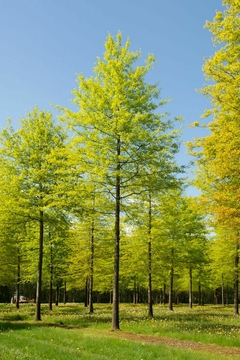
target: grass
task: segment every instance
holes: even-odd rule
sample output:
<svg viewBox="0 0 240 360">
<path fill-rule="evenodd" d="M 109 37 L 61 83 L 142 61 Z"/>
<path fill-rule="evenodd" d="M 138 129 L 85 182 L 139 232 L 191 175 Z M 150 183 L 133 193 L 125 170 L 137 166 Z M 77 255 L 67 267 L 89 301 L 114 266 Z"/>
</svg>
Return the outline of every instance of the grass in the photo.
<svg viewBox="0 0 240 360">
<path fill-rule="evenodd" d="M 143 318 L 141 319 L 140 311 L 135 307 L 135 319 L 132 315 L 127 318 L 122 320 L 122 328 L 139 333 L 150 334 L 152 335 L 172 337 L 183 340 L 190 340 L 216 344 L 222 346 L 235 346 L 240 347 L 240 325 L 238 316 L 233 316 L 233 311 L 232 307 L 211 306 L 197 307 L 190 309 L 185 306 L 175 307 L 174 311 L 170 312 L 165 308 L 159 306 L 155 308 L 155 314 L 154 319 Z M 131 312 L 129 307 L 129 312 Z"/>
<path fill-rule="evenodd" d="M 231 355 L 233 347 L 239 348 L 239 356 L 235 354 L 234 359 L 240 359 L 240 326 L 239 317 L 233 316 L 233 309 L 229 307 L 206 306 L 190 309 L 186 306 L 176 306 L 174 312 L 169 312 L 167 308 L 159 305 L 154 306 L 154 319 L 150 319 L 146 316 L 147 310 L 146 305 L 121 304 L 120 308 L 121 324 L 120 322 L 121 332 L 111 332 L 111 306 L 107 304 L 95 305 L 94 315 L 88 315 L 87 310 L 83 305 L 75 304 L 60 305 L 49 312 L 47 305 L 42 305 L 42 322 L 33 322 L 35 309 L 34 304 L 23 304 L 18 311 L 11 304 L 0 304 L 0 360 L 26 359 L 37 360 L 43 359 L 54 360 L 96 359 L 121 360 L 156 360 L 160 359 L 167 360 L 205 360 L 232 359 Z M 196 351 L 188 348 L 186 341 L 184 346 L 177 347 L 165 345 L 164 341 L 160 343 L 149 341 L 149 339 L 155 339 L 160 337 L 182 340 L 199 342 L 205 344 L 201 351 Z M 221 355 L 207 344 L 212 344 L 225 347 L 225 356 Z M 128 332 L 134 333 L 135 338 L 127 336 Z"/>
</svg>

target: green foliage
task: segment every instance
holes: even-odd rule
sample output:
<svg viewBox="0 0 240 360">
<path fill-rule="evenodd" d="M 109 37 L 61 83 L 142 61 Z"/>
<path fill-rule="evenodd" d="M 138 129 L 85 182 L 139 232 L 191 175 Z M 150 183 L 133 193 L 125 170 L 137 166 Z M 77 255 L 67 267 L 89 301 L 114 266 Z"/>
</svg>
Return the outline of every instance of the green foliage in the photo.
<svg viewBox="0 0 240 360">
<path fill-rule="evenodd" d="M 97 63 L 93 70 L 94 76 L 86 78 L 81 73 L 78 77 L 78 88 L 73 91 L 74 101 L 78 108 L 77 113 L 68 109 L 63 109 L 62 121 L 67 122 L 74 135 L 73 145 L 78 161 L 82 163 L 78 174 L 105 196 L 109 198 L 110 210 L 113 216 L 114 232 L 114 251 L 113 304 L 117 306 L 113 312 L 113 329 L 119 329 L 118 312 L 119 286 L 119 256 L 121 225 L 121 213 L 124 209 L 126 199 L 142 192 L 155 181 L 160 189 L 167 188 L 173 177 L 173 173 L 179 171 L 173 159 L 175 154 L 179 149 L 178 134 L 174 129 L 174 123 L 166 118 L 166 114 L 158 113 L 158 109 L 164 102 L 160 101 L 160 92 L 157 85 L 147 84 L 145 78 L 148 71 L 152 69 L 155 59 L 153 55 L 149 55 L 145 61 L 145 65 L 136 65 L 141 53 L 130 51 L 130 41 L 128 40 L 122 46 L 122 35 L 119 31 L 115 39 L 109 34 L 105 43 L 105 51 L 103 59 L 98 58 Z"/>
<path fill-rule="evenodd" d="M 208 125 L 210 133 L 207 137 L 197 139 L 189 145 L 193 155 L 195 155 L 197 167 L 195 185 L 202 191 L 201 200 L 209 220 L 209 223 L 218 234 L 224 234 L 228 242 L 229 261 L 232 265 L 228 267 L 226 275 L 228 279 L 232 268 L 234 269 L 235 307 L 235 313 L 238 314 L 238 288 L 240 239 L 239 234 L 240 216 L 239 207 L 240 195 L 239 168 L 240 146 L 239 108 L 240 90 L 240 64 L 239 60 L 240 12 L 240 0 L 226 1 L 222 1 L 226 8 L 224 12 L 217 12 L 213 21 L 206 21 L 206 27 L 213 35 L 213 41 L 217 49 L 213 56 L 206 60 L 203 68 L 208 84 L 200 91 L 211 99 L 212 109 L 205 112 L 204 117 L 213 114 L 213 120 Z M 218 249 L 216 256 L 212 256 L 216 266 L 226 250 L 226 246 L 221 247 L 222 256 L 219 252 L 220 241 L 214 243 L 214 249 Z M 219 274 L 215 273 L 215 280 L 219 280 Z M 226 271 L 226 261 L 224 261 L 224 271 Z"/>
</svg>

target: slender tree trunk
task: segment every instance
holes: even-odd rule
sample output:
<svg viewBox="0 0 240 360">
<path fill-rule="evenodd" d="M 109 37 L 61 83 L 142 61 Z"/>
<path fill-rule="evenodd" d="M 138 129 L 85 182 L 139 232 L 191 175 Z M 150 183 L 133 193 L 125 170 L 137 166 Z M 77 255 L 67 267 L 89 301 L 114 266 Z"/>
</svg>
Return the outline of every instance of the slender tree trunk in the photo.
<svg viewBox="0 0 240 360">
<path fill-rule="evenodd" d="M 94 311 L 93 306 L 93 280 L 94 262 L 94 225 L 94 219 L 92 219 L 91 232 L 91 251 L 90 266 L 90 270 L 89 287 L 89 314 L 93 314 Z"/>
<path fill-rule="evenodd" d="M 160 289 L 160 305 L 162 305 L 163 301 L 163 291 L 161 287 Z"/>
<path fill-rule="evenodd" d="M 171 267 L 170 272 L 169 290 L 169 310 L 171 310 L 172 312 L 173 308 L 173 279 L 174 271 L 173 267 Z"/>
<path fill-rule="evenodd" d="M 166 283 L 164 283 L 163 292 L 163 305 L 166 305 Z"/>
<path fill-rule="evenodd" d="M 74 289 L 72 295 L 72 302 L 75 303 L 76 297 L 76 289 Z"/>
<path fill-rule="evenodd" d="M 67 299 L 66 298 L 67 294 L 66 296 L 66 281 L 64 281 L 64 292 L 63 299 L 63 303 L 66 304 Z"/>
<path fill-rule="evenodd" d="M 42 272 L 43 252 L 43 248 L 44 230 L 43 211 L 40 211 L 39 216 L 40 214 L 39 223 L 39 249 L 38 268 L 37 284 L 36 291 L 36 305 L 35 320 L 37 321 L 41 321 L 41 297 L 42 277 Z"/>
<path fill-rule="evenodd" d="M 136 285 L 137 287 L 136 282 L 136 275 L 134 278 L 134 283 L 133 298 L 133 304 L 137 304 L 136 294 L 137 290 Z"/>
<path fill-rule="evenodd" d="M 152 240 L 151 236 L 152 220 L 152 211 L 151 194 L 149 194 L 149 209 L 148 213 L 149 217 L 148 222 L 149 220 L 148 227 L 148 315 L 149 317 L 153 317 L 152 295 Z"/>
<path fill-rule="evenodd" d="M 201 303 L 201 283 L 199 278 L 198 285 L 198 304 L 200 307 Z"/>
<path fill-rule="evenodd" d="M 193 306 L 193 300 L 192 285 L 192 267 L 190 267 L 189 270 L 189 308 L 192 308 Z"/>
<path fill-rule="evenodd" d="M 217 289 L 215 289 L 214 292 L 214 302 L 216 306 L 218 303 L 218 296 Z"/>
<path fill-rule="evenodd" d="M 56 290 L 55 305 L 58 306 L 59 304 L 59 299 L 60 291 L 59 286 L 57 283 Z"/>
<path fill-rule="evenodd" d="M 53 283 L 53 260 L 52 247 L 52 243 L 50 240 L 50 274 L 49 291 L 49 310 L 52 311 L 52 301 L 53 303 L 52 299 Z M 49 233 L 49 237 L 51 236 Z"/>
<path fill-rule="evenodd" d="M 120 245 L 120 197 L 121 193 L 120 188 L 121 190 L 120 177 L 120 158 L 119 160 L 121 147 L 120 140 L 120 136 L 118 136 L 117 143 L 117 154 L 118 160 L 116 170 L 116 188 L 115 211 L 115 232 L 114 255 L 114 269 L 113 292 L 113 297 L 112 326 L 112 330 L 120 330 L 119 321 L 119 267 Z"/>
<path fill-rule="evenodd" d="M 177 304 L 178 306 L 179 302 L 179 295 L 177 289 L 174 293 L 175 297 L 175 304 Z"/>
<path fill-rule="evenodd" d="M 20 289 L 20 263 L 21 259 L 20 254 L 20 249 L 18 246 L 18 258 L 17 275 L 17 284 L 16 301 L 16 308 L 19 309 L 19 305 Z"/>
<path fill-rule="evenodd" d="M 87 276 L 85 283 L 85 299 L 84 306 L 86 307 L 88 306 L 88 302 L 89 298 L 88 295 L 89 281 L 89 280 Z"/>
<path fill-rule="evenodd" d="M 139 291 L 137 283 L 137 276 L 135 276 L 134 281 L 134 287 L 133 302 L 134 304 L 138 304 L 139 300 Z"/>
<path fill-rule="evenodd" d="M 224 297 L 224 276 L 222 273 L 222 306 L 225 306 Z"/>
<path fill-rule="evenodd" d="M 52 278 L 50 278 L 49 287 L 49 310 L 52 311 L 52 304 L 53 300 L 52 297 L 53 287 Z M 52 274 L 49 275 L 52 276 Z"/>
<path fill-rule="evenodd" d="M 235 274 L 234 291 L 234 315 L 238 315 L 239 313 L 239 244 L 238 241 L 236 246 L 235 263 Z"/>
</svg>

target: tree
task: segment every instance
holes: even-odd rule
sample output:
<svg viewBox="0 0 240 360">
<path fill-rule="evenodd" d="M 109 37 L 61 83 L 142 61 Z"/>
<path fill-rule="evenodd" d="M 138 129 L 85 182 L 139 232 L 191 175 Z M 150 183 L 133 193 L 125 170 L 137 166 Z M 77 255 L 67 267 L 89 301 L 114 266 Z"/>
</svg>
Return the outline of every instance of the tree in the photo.
<svg viewBox="0 0 240 360">
<path fill-rule="evenodd" d="M 38 258 L 37 275 L 36 307 L 35 320 L 41 320 L 41 313 L 40 309 L 41 303 L 42 272 L 43 258 L 44 228 L 44 224 L 50 220 L 49 212 L 57 212 L 62 204 L 62 200 L 63 194 L 59 174 L 60 164 L 64 164 L 66 169 L 68 168 L 66 164 L 66 151 L 64 143 L 66 136 L 62 128 L 54 124 L 51 113 L 47 112 L 41 111 L 36 107 L 25 118 L 21 120 L 21 126 L 16 132 L 10 124 L 1 132 L 1 145 L 0 154 L 2 162 L 10 170 L 9 173 L 15 182 L 18 181 L 19 187 L 19 191 L 15 200 L 18 205 L 12 209 L 10 201 L 9 206 L 9 211 L 21 217 L 29 222 L 34 222 L 38 223 Z"/>
<path fill-rule="evenodd" d="M 189 307 L 192 308 L 193 304 L 193 274 L 198 272 L 198 270 L 203 268 L 208 262 L 207 230 L 203 215 L 199 212 L 198 204 L 195 198 L 183 197 L 182 201 L 181 212 L 181 224 L 183 240 L 183 253 L 182 257 L 183 261 L 183 267 L 188 271 L 189 287 Z"/>
<path fill-rule="evenodd" d="M 94 77 L 86 78 L 82 75 L 78 75 L 78 88 L 73 91 L 75 104 L 80 108 L 76 113 L 65 108 L 64 117 L 78 136 L 79 148 L 85 158 L 86 172 L 91 173 L 93 181 L 101 185 L 103 189 L 113 201 L 112 210 L 115 226 L 113 298 L 112 330 L 119 330 L 119 266 L 121 207 L 125 199 L 135 193 L 143 190 L 139 180 L 148 177 L 149 164 L 152 164 L 154 169 L 161 169 L 162 179 L 166 179 L 169 162 L 178 147 L 175 142 L 176 134 L 173 130 L 173 124 L 165 118 L 165 114 L 160 114 L 156 112 L 159 106 L 163 105 L 166 101 L 159 101 L 159 90 L 157 85 L 146 84 L 145 77 L 148 71 L 152 69 L 155 59 L 153 55 L 149 55 L 144 66 L 134 66 L 140 56 L 140 52 L 131 52 L 129 39 L 122 46 L 122 33 L 117 33 L 116 40 L 109 34 L 105 43 L 104 59 L 99 58 L 94 69 Z"/>
<path fill-rule="evenodd" d="M 189 216 L 186 215 L 187 211 L 187 207 L 183 197 L 181 188 L 170 190 L 164 194 L 160 194 L 156 208 L 158 215 L 154 222 L 153 229 L 154 227 L 153 236 L 156 244 L 154 250 L 158 252 L 159 260 L 159 267 L 163 268 L 169 272 L 169 310 L 173 311 L 173 291 L 174 279 L 178 274 L 182 265 L 184 254 L 184 243 L 186 240 L 186 236 L 189 231 L 189 225 L 187 228 L 187 224 L 189 220 Z"/>
<path fill-rule="evenodd" d="M 202 201 L 205 205 L 206 210 L 210 216 L 211 224 L 231 233 L 235 249 L 235 280 L 234 313 L 238 315 L 238 296 L 239 258 L 240 235 L 239 231 L 240 219 L 239 205 L 240 197 L 239 163 L 240 151 L 240 131 L 239 120 L 240 82 L 239 44 L 240 28 L 240 4 L 239 0 L 224 0 L 223 3 L 227 9 L 223 12 L 217 11 L 214 20 L 206 22 L 206 27 L 210 30 L 214 37 L 213 41 L 218 48 L 214 55 L 205 61 L 203 69 L 209 83 L 200 91 L 205 95 L 211 99 L 212 109 L 205 112 L 204 116 L 213 115 L 213 120 L 207 124 L 211 134 L 201 139 L 196 139 L 193 143 L 189 144 L 192 154 L 196 156 L 197 174 L 195 183 L 202 191 Z"/>
</svg>

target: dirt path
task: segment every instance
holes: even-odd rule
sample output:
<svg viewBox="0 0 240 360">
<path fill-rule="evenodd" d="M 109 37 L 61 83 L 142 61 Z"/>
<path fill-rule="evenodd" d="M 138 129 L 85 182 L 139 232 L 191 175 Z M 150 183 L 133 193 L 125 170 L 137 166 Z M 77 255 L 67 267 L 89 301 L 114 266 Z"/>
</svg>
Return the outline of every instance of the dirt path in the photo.
<svg viewBox="0 0 240 360">
<path fill-rule="evenodd" d="M 111 336 L 133 341 L 144 343 L 159 344 L 163 344 L 167 346 L 180 348 L 182 349 L 186 349 L 203 352 L 210 354 L 216 354 L 228 356 L 229 358 L 231 357 L 234 359 L 240 359 L 240 348 L 234 347 L 224 347 L 212 344 L 202 344 L 204 343 L 182 340 L 160 337 L 144 335 L 121 331 L 111 332 Z"/>
<path fill-rule="evenodd" d="M 192 341 L 175 339 L 176 338 L 169 338 L 163 337 L 138 334 L 132 332 L 118 331 L 114 331 L 96 330 L 95 335 L 97 337 L 99 333 L 102 336 L 109 336 L 122 339 L 144 343 L 155 344 L 162 344 L 167 346 L 190 350 L 197 351 L 204 353 L 218 355 L 222 355 L 226 356 L 230 359 L 240 360 L 240 348 L 234 347 L 221 346 L 213 344 L 206 344 Z M 78 329 L 82 331 L 87 334 L 89 332 L 93 335 L 92 329 L 86 328 L 84 329 L 80 327 L 62 324 L 57 325 L 52 323 L 47 325 L 45 322 L 45 326 L 57 326 L 70 329 Z"/>
</svg>

